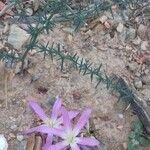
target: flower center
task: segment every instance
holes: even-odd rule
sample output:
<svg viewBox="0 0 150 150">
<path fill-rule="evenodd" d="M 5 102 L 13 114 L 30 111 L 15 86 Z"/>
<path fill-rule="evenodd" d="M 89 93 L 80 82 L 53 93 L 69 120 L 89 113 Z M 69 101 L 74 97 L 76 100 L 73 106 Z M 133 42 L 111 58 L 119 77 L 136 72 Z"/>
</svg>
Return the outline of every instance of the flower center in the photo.
<svg viewBox="0 0 150 150">
<path fill-rule="evenodd" d="M 59 122 L 55 119 L 47 118 L 43 121 L 44 123 L 45 124 L 50 127 L 52 128 L 55 127 L 55 128 L 59 126 Z"/>
<path fill-rule="evenodd" d="M 76 136 L 74 132 L 72 131 L 67 131 L 64 135 L 64 137 L 63 137 L 67 144 L 68 145 L 70 145 L 76 143 Z"/>
</svg>

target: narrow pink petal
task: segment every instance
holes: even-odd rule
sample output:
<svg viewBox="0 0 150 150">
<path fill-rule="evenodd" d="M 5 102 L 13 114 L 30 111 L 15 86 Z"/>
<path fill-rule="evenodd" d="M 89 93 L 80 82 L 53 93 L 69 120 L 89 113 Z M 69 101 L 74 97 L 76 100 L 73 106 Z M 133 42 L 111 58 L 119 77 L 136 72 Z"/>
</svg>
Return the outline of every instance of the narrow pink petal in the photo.
<svg viewBox="0 0 150 150">
<path fill-rule="evenodd" d="M 64 128 L 67 129 L 71 129 L 71 123 L 68 112 L 67 111 L 64 107 L 62 108 L 63 120 Z"/>
<path fill-rule="evenodd" d="M 47 136 L 45 145 L 44 145 L 42 150 L 48 150 L 49 148 L 52 144 L 53 139 L 53 135 L 52 134 L 48 134 L 48 136 Z"/>
<path fill-rule="evenodd" d="M 82 145 L 91 146 L 98 146 L 99 145 L 99 141 L 94 138 L 86 138 L 82 137 L 84 138 L 80 137 L 77 139 L 79 139 L 77 143 Z"/>
<path fill-rule="evenodd" d="M 80 131 L 85 125 L 87 122 L 89 118 L 91 113 L 91 109 L 87 108 L 86 108 L 81 115 L 81 116 L 78 121 L 74 129 L 74 130 L 76 133 L 76 135 L 78 135 Z"/>
<path fill-rule="evenodd" d="M 38 132 L 43 133 L 51 134 L 61 137 L 63 137 L 63 132 L 64 134 L 63 130 L 53 128 L 49 128 L 49 127 L 45 125 L 42 125 L 32 128 L 29 129 L 24 132 L 25 134 L 29 134 L 34 132 Z"/>
<path fill-rule="evenodd" d="M 52 118 L 57 118 L 60 112 L 61 107 L 62 103 L 60 98 L 59 98 L 57 95 L 56 100 L 52 109 Z"/>
<path fill-rule="evenodd" d="M 65 148 L 66 146 L 67 148 L 67 144 L 63 141 L 61 142 L 60 142 L 54 145 L 50 146 L 48 150 L 61 150 Z"/>
<path fill-rule="evenodd" d="M 64 133 L 64 130 L 53 128 L 51 128 L 49 133 L 50 133 L 59 137 L 63 137 Z"/>
<path fill-rule="evenodd" d="M 28 129 L 25 131 L 24 132 L 25 134 L 29 134 L 35 132 L 48 133 L 51 131 L 51 128 L 49 128 L 45 125 L 42 125 Z"/>
<path fill-rule="evenodd" d="M 38 105 L 38 103 L 33 101 L 29 101 L 28 104 L 30 108 L 31 106 L 31 108 L 39 117 L 39 118 L 43 120 L 47 118 L 46 114 L 45 113 L 42 108 Z"/>
<path fill-rule="evenodd" d="M 69 114 L 69 118 L 72 119 L 76 117 L 79 113 L 79 111 L 69 111 L 68 114 Z"/>
<path fill-rule="evenodd" d="M 71 146 L 71 150 L 80 150 L 79 146 L 77 144 L 73 144 L 75 145 Z"/>
<path fill-rule="evenodd" d="M 68 112 L 70 120 L 76 117 L 79 113 L 78 111 L 70 111 Z M 56 120 L 58 120 L 59 123 L 60 121 L 60 124 L 63 123 L 63 117 L 62 116 Z"/>
</svg>

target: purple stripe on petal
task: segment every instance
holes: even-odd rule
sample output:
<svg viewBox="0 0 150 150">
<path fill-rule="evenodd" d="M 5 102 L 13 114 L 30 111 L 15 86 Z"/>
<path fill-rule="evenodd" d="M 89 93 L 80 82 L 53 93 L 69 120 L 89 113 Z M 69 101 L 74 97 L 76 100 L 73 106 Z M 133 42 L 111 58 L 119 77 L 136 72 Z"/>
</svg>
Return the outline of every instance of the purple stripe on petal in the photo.
<svg viewBox="0 0 150 150">
<path fill-rule="evenodd" d="M 47 117 L 45 113 L 42 108 L 38 105 L 38 103 L 33 101 L 29 101 L 28 104 L 31 109 L 39 116 L 39 118 L 43 120 L 47 118 Z"/>
<path fill-rule="evenodd" d="M 76 144 L 75 144 L 71 146 L 71 150 L 80 150 L 79 146 Z"/>
<path fill-rule="evenodd" d="M 81 116 L 78 121 L 76 125 L 75 126 L 74 130 L 76 133 L 76 135 L 78 135 L 80 131 L 85 125 L 87 122 L 89 118 L 91 113 L 91 109 L 87 108 L 86 108 L 81 115 Z"/>
<path fill-rule="evenodd" d="M 52 109 L 52 116 L 51 117 L 56 119 L 58 116 L 59 115 L 62 103 L 60 98 L 59 98 L 57 95 L 56 100 Z"/>
<path fill-rule="evenodd" d="M 63 120 L 64 128 L 67 129 L 71 129 L 71 123 L 68 112 L 67 111 L 64 107 L 62 108 Z"/>
<path fill-rule="evenodd" d="M 77 143 L 82 145 L 91 146 L 98 146 L 99 145 L 99 141 L 94 138 L 86 138 L 82 137 L 84 138 L 80 137 L 77 139 L 79 139 Z"/>
<path fill-rule="evenodd" d="M 52 134 L 48 134 L 48 136 L 47 136 L 45 145 L 44 145 L 42 150 L 48 150 L 49 148 L 52 144 L 53 139 L 53 135 Z"/>
<path fill-rule="evenodd" d="M 61 150 L 65 148 L 66 146 L 67 148 L 67 143 L 66 145 L 64 141 L 63 141 L 61 142 L 60 142 L 54 145 L 50 146 L 51 147 L 47 150 Z"/>
</svg>

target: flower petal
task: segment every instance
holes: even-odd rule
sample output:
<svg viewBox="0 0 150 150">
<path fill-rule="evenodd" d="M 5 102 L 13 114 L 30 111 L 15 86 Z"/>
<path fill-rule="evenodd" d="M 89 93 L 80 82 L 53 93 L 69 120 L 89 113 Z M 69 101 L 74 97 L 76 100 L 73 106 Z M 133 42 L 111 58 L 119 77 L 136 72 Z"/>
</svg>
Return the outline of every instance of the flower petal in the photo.
<svg viewBox="0 0 150 150">
<path fill-rule="evenodd" d="M 48 133 L 51 131 L 51 128 L 49 128 L 45 125 L 42 125 L 28 129 L 25 131 L 24 132 L 25 134 L 29 134 L 35 132 Z"/>
<path fill-rule="evenodd" d="M 71 119 L 75 118 L 79 113 L 79 111 L 68 111 L 69 117 Z"/>
<path fill-rule="evenodd" d="M 67 148 L 67 146 L 63 140 L 62 142 L 60 142 L 54 145 L 51 145 L 48 150 L 61 150 L 65 148 L 66 146 Z"/>
<path fill-rule="evenodd" d="M 53 139 L 53 135 L 52 134 L 48 134 L 48 136 L 47 136 L 45 145 L 43 146 L 43 150 L 48 150 L 49 148 L 52 144 Z"/>
<path fill-rule="evenodd" d="M 47 118 L 46 114 L 45 113 L 41 107 L 39 106 L 37 102 L 33 101 L 29 101 L 28 104 L 30 108 L 31 106 L 31 108 L 40 118 L 41 119 L 43 120 Z"/>
<path fill-rule="evenodd" d="M 52 109 L 52 116 L 51 117 L 53 118 L 57 118 L 59 114 L 61 107 L 62 103 L 60 98 L 59 98 L 57 95 L 56 100 Z"/>
<path fill-rule="evenodd" d="M 42 125 L 32 128 L 29 129 L 24 132 L 25 134 L 29 134 L 34 132 L 38 132 L 43 133 L 51 134 L 61 137 L 63 137 L 63 132 L 64 134 L 63 130 L 53 128 L 49 128 L 49 127 L 45 125 Z"/>
<path fill-rule="evenodd" d="M 67 111 L 63 106 L 62 111 L 63 117 L 63 121 L 64 127 L 66 130 L 71 129 L 71 123 L 68 112 Z"/>
<path fill-rule="evenodd" d="M 71 150 L 80 150 L 79 146 L 76 144 L 74 144 L 71 146 Z"/>
<path fill-rule="evenodd" d="M 98 146 L 99 145 L 99 141 L 94 138 L 86 138 L 82 137 L 84 138 L 80 137 L 79 136 L 77 143 L 82 145 L 91 146 Z"/>
<path fill-rule="evenodd" d="M 70 111 L 68 112 L 70 120 L 76 117 L 79 113 L 78 111 Z M 64 123 L 63 122 L 63 117 L 61 115 L 61 117 L 57 119 L 60 124 Z"/>
<path fill-rule="evenodd" d="M 81 118 L 80 116 L 79 120 L 75 126 L 74 130 L 76 133 L 76 135 L 78 135 L 80 131 L 85 125 L 87 122 L 89 118 L 91 113 L 91 109 L 87 108 L 86 108 L 81 115 Z"/>
</svg>

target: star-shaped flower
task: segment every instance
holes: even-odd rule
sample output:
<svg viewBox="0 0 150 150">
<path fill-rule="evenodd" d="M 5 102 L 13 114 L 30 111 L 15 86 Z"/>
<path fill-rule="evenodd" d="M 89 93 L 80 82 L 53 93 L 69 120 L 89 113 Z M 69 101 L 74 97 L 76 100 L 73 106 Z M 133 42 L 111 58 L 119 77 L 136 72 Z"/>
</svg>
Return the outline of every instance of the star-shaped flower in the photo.
<svg viewBox="0 0 150 150">
<path fill-rule="evenodd" d="M 56 129 L 50 130 L 51 133 L 60 137 L 60 138 L 64 140 L 54 145 L 52 145 L 47 149 L 50 150 L 62 150 L 69 146 L 71 149 L 72 150 L 80 150 L 80 145 L 93 146 L 98 146 L 99 144 L 99 140 L 98 142 L 95 138 L 81 137 L 80 136 L 80 132 L 83 127 L 84 127 L 88 120 L 91 112 L 91 110 L 87 108 L 87 109 L 84 110 L 79 119 L 76 125 L 72 129 L 71 119 L 70 121 L 69 115 L 65 108 L 63 108 L 63 119 L 64 129 Z"/>
<path fill-rule="evenodd" d="M 29 101 L 28 104 L 30 108 L 31 106 L 31 108 L 39 117 L 43 122 L 43 124 L 39 126 L 32 128 L 29 129 L 24 132 L 27 134 L 35 132 L 38 132 L 47 133 L 47 132 L 42 132 L 44 131 L 40 129 L 44 129 L 44 130 L 48 128 L 48 129 L 52 130 L 53 128 L 62 129 L 63 125 L 62 127 L 63 122 L 63 118 L 61 115 L 60 117 L 62 105 L 61 100 L 59 97 L 56 97 L 56 100 L 52 109 L 51 117 L 48 117 L 45 113 L 43 109 L 39 106 L 37 102 L 33 101 Z M 53 138 L 53 134 L 49 132 L 48 132 L 47 137 L 46 139 L 46 143 L 43 149 L 46 150 L 47 150 L 47 146 L 48 147 L 52 144 Z M 71 119 L 75 117 L 79 113 L 76 111 L 69 111 L 69 118 Z"/>
</svg>

